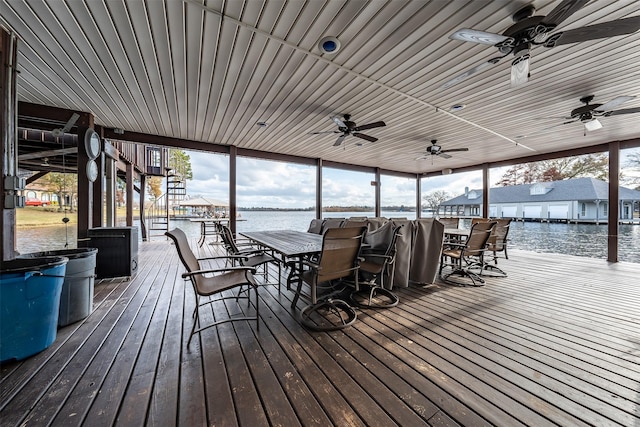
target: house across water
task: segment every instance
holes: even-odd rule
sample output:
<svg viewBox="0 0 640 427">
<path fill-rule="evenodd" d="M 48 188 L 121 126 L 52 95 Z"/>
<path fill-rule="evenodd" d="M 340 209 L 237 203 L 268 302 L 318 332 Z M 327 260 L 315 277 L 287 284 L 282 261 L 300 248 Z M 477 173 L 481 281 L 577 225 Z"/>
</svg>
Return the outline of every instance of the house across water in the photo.
<svg viewBox="0 0 640 427">
<path fill-rule="evenodd" d="M 606 222 L 608 213 L 608 183 L 594 178 L 578 178 L 567 180 L 535 183 L 491 188 L 489 192 L 489 216 L 494 217 L 538 221 L 592 222 L 599 223 Z M 483 191 L 465 188 L 464 194 L 441 203 L 440 214 L 447 216 L 481 216 L 483 200 Z M 619 187 L 619 220 L 623 222 L 634 222 L 634 214 L 638 209 L 640 198 L 640 191 Z"/>
</svg>

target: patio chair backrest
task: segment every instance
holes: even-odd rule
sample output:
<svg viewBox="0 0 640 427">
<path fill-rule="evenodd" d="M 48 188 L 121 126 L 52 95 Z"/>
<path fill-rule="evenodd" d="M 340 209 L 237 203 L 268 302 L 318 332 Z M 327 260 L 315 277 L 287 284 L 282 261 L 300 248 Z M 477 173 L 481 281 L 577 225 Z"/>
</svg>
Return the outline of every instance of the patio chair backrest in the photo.
<svg viewBox="0 0 640 427">
<path fill-rule="evenodd" d="M 348 218 L 350 219 L 346 219 L 342 224 L 343 229 L 344 228 L 353 227 L 366 227 L 369 225 L 368 224 L 365 217 L 365 219 L 360 219 Z"/>
<path fill-rule="evenodd" d="M 322 229 L 322 234 L 323 234 L 329 229 L 342 227 L 343 224 L 345 220 L 345 218 L 327 218 L 323 220 Z"/>
<path fill-rule="evenodd" d="M 220 228 L 222 240 L 228 255 L 236 255 L 239 253 L 239 249 L 235 241 L 235 239 L 231 230 L 227 225 L 221 225 L 221 230 Z"/>
<path fill-rule="evenodd" d="M 442 217 L 437 220 L 443 224 L 445 228 L 456 228 L 456 230 L 459 226 L 459 218 L 457 217 Z"/>
<path fill-rule="evenodd" d="M 322 230 L 322 226 L 323 220 L 314 218 L 315 219 L 312 219 L 309 225 L 307 232 L 315 234 L 321 234 Z"/>
<path fill-rule="evenodd" d="M 491 250 L 496 252 L 504 250 L 506 243 L 511 221 L 511 219 L 496 219 L 496 224 L 492 232 L 488 242 Z"/>
<path fill-rule="evenodd" d="M 332 228 L 326 231 L 323 237 L 322 250 L 320 257 L 317 263 L 319 266 L 317 273 L 318 277 L 318 282 L 323 282 L 346 277 L 352 275 L 358 264 L 358 257 L 365 232 L 367 227 L 350 227 L 348 228 Z"/>
<path fill-rule="evenodd" d="M 471 225 L 473 226 L 474 224 L 481 223 L 486 223 L 492 221 L 491 219 L 487 218 L 477 217 L 475 217 L 471 219 Z"/>
<path fill-rule="evenodd" d="M 172 239 L 176 247 L 180 259 L 187 271 L 190 272 L 197 271 L 201 269 L 198 261 L 191 249 L 184 231 L 178 228 L 165 232 L 165 235 Z"/>
<path fill-rule="evenodd" d="M 187 272 L 194 272 L 202 269 L 197 258 L 189 246 L 187 238 L 183 230 L 176 228 L 173 230 L 165 232 L 165 235 L 172 239 L 174 242 L 180 259 Z M 189 277 L 193 287 L 193 288 L 196 293 L 200 293 L 203 286 L 202 281 L 204 277 L 202 274 L 196 274 Z"/>
<path fill-rule="evenodd" d="M 489 222 L 478 222 L 472 225 L 469 236 L 466 241 L 466 245 L 464 251 L 465 255 L 469 256 L 480 255 L 486 248 L 488 240 L 490 237 L 492 230 L 496 223 L 494 220 Z"/>
</svg>

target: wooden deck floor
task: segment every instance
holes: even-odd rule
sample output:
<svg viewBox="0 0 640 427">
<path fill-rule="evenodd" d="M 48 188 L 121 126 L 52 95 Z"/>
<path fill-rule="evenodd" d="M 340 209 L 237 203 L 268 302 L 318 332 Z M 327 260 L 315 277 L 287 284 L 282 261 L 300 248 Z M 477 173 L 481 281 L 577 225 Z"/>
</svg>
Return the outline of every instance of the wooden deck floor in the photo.
<svg viewBox="0 0 640 427">
<path fill-rule="evenodd" d="M 0 425 L 125 425 L 203 425 L 284 426 L 307 425 L 433 426 L 602 425 L 640 426 L 640 264 L 612 264 L 599 260 L 512 251 L 510 261 L 500 260 L 510 277 L 489 279 L 483 288 L 462 288 L 442 284 L 398 290 L 402 302 L 391 310 L 361 310 L 356 325 L 341 332 L 311 333 L 300 327 L 289 308 L 291 294 L 268 285 L 260 289 L 261 326 L 257 332 L 254 323 L 236 322 L 205 330 L 186 348 L 194 300 L 190 287 L 185 287 L 175 249 L 163 239 L 140 245 L 140 271 L 131 281 L 107 280 L 95 286 L 95 310 L 86 320 L 60 329 L 55 344 L 31 359 L 2 365 L 0 383 Z M 231 302 L 205 314 L 210 317 L 252 309 Z M 203 254 L 215 247 L 205 244 Z"/>
</svg>

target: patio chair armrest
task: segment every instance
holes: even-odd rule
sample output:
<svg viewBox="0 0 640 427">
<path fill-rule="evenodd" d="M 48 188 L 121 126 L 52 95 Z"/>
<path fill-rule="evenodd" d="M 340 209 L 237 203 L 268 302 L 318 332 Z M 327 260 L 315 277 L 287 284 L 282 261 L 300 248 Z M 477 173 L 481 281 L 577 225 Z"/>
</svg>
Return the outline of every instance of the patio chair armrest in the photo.
<svg viewBox="0 0 640 427">
<path fill-rule="evenodd" d="M 466 243 L 452 242 L 444 242 L 444 245 L 447 246 L 452 247 L 463 248 L 467 246 Z"/>
<path fill-rule="evenodd" d="M 238 255 L 240 256 L 244 256 L 264 254 L 265 252 L 264 250 L 260 249 L 255 249 L 251 250 L 242 250 L 238 251 Z"/>
<path fill-rule="evenodd" d="M 222 256 L 218 256 L 208 257 L 199 258 L 196 260 L 200 261 L 209 260 L 232 259 L 237 259 L 248 260 L 247 256 L 243 255 L 226 255 Z"/>
<path fill-rule="evenodd" d="M 187 272 L 182 274 L 182 278 L 187 278 L 194 275 L 201 274 L 211 273 L 224 272 L 243 270 L 250 271 L 252 274 L 256 272 L 256 267 L 249 267 L 241 266 L 239 267 L 228 267 L 226 268 L 214 269 L 196 270 L 191 272 Z"/>
<path fill-rule="evenodd" d="M 393 257 L 389 255 L 381 254 L 364 254 L 364 258 L 361 259 L 365 260 L 370 258 L 377 259 L 382 259 L 391 260 Z"/>
<path fill-rule="evenodd" d="M 308 259 L 303 259 L 303 264 L 311 268 L 317 269 L 321 268 L 319 264 Z"/>
</svg>

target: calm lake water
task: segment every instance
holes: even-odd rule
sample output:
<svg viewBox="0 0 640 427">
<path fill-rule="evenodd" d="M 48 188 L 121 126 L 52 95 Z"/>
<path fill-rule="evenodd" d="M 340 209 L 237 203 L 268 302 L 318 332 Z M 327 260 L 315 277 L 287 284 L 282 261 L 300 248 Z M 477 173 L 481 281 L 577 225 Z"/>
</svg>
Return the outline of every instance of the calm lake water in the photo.
<svg viewBox="0 0 640 427">
<path fill-rule="evenodd" d="M 607 259 L 607 225 L 524 222 L 512 222 L 509 234 L 511 248 L 547 253 L 562 253 L 602 259 Z M 76 248 L 76 227 L 55 226 L 17 230 L 17 245 L 19 253 L 24 253 L 63 249 L 68 242 L 68 248 Z M 291 229 L 305 231 L 310 221 L 314 216 L 314 212 L 270 212 L 240 211 L 242 221 L 237 222 L 239 232 L 246 231 L 256 231 L 272 229 Z M 619 225 L 619 260 L 640 263 L 640 225 Z M 194 235 L 199 235 L 199 224 L 184 220 L 172 221 L 172 227 L 179 227 Z M 360 213 L 343 212 L 339 213 L 326 213 L 326 217 L 373 216 L 373 213 Z M 403 217 L 408 215 L 401 212 L 382 212 L 385 217 Z M 409 219 L 414 219 L 413 213 L 408 213 Z M 469 228 L 469 220 L 462 226 Z"/>
</svg>

